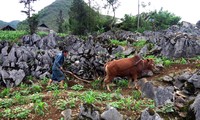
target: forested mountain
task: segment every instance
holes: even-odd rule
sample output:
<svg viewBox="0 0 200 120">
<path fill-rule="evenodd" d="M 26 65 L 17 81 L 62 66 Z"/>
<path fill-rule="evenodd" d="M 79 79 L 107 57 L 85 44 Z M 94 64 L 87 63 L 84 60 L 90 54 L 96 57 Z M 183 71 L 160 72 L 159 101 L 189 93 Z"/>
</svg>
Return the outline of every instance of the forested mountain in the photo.
<svg viewBox="0 0 200 120">
<path fill-rule="evenodd" d="M 48 6 L 47 6 L 40 11 L 38 12 L 39 20 L 39 24 L 43 24 L 43 23 L 47 25 L 50 29 L 57 31 L 58 29 L 57 19 L 60 11 L 62 11 L 63 18 L 65 19 L 65 20 L 69 18 L 68 14 L 73 0 L 57 0 L 54 2 Z M 22 29 L 26 28 L 27 24 L 28 24 L 26 20 L 22 21 L 19 25 L 18 28 Z"/>
<path fill-rule="evenodd" d="M 40 11 L 38 12 L 39 16 L 39 19 L 40 23 L 38 24 L 44 23 L 50 28 L 54 30 L 57 30 L 58 29 L 57 20 L 60 10 L 62 10 L 63 16 L 64 19 L 68 19 L 69 15 L 68 17 L 69 10 L 71 6 L 73 0 L 57 0 L 50 5 L 46 7 Z"/>
<path fill-rule="evenodd" d="M 0 21 L 0 28 L 5 27 L 3 26 L 9 25 L 13 27 L 13 28 L 17 28 L 17 26 L 20 21 L 18 20 L 14 20 L 10 22 L 5 22 L 1 20 Z"/>
</svg>

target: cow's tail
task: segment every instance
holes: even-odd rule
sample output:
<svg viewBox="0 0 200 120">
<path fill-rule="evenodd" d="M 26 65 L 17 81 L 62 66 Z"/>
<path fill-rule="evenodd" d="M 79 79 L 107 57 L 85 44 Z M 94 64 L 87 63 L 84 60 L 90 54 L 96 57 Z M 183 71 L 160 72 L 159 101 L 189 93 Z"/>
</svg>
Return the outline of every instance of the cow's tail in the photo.
<svg viewBox="0 0 200 120">
<path fill-rule="evenodd" d="M 104 76 L 102 80 L 101 81 L 101 86 L 103 86 L 105 77 L 106 77 L 106 73 L 107 69 L 106 67 L 108 64 L 108 62 L 104 64 Z"/>
</svg>

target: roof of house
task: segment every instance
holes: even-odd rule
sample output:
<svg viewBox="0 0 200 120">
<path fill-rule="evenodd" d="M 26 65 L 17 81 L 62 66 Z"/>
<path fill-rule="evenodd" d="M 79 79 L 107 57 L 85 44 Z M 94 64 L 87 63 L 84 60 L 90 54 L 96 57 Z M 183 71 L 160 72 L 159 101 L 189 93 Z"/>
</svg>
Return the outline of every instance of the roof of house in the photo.
<svg viewBox="0 0 200 120">
<path fill-rule="evenodd" d="M 2 26 L 1 30 L 9 30 L 13 31 L 17 30 L 9 25 L 7 25 L 3 27 Z"/>
<path fill-rule="evenodd" d="M 42 27 L 49 28 L 46 24 L 42 23 L 44 24 L 40 24 L 39 27 Z"/>
</svg>

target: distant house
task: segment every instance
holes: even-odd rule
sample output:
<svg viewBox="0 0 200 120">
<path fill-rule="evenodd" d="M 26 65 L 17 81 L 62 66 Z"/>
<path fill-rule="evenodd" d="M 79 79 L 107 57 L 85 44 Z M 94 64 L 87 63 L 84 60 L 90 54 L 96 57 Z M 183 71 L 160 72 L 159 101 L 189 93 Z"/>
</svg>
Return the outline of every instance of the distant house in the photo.
<svg viewBox="0 0 200 120">
<path fill-rule="evenodd" d="M 6 30 L 10 31 L 14 31 L 17 30 L 9 25 L 2 27 L 1 30 L 6 31 Z"/>
<path fill-rule="evenodd" d="M 42 23 L 44 24 L 40 24 L 38 27 L 38 31 L 49 32 L 50 32 L 50 29 L 49 28 L 46 24 Z"/>
</svg>

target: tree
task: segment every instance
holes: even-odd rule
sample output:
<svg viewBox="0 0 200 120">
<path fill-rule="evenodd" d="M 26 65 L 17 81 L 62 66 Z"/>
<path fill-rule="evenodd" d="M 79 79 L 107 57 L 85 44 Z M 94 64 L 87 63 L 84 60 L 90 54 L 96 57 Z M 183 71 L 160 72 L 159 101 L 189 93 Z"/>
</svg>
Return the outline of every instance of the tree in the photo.
<svg viewBox="0 0 200 120">
<path fill-rule="evenodd" d="M 96 12 L 92 9 L 82 0 L 74 0 L 70 9 L 69 16 L 70 17 L 69 20 L 69 27 L 72 33 L 72 34 L 83 35 L 89 34 L 93 32 L 97 27 L 99 22 L 97 18 L 98 18 L 98 13 Z"/>
<path fill-rule="evenodd" d="M 85 34 L 85 25 L 84 27 L 85 23 L 84 24 L 85 20 L 86 14 L 86 9 L 84 8 L 84 4 L 83 0 L 74 0 L 70 9 L 69 16 L 70 17 L 69 20 L 69 27 L 73 35 L 74 34 L 78 34 L 80 35 Z"/>
<path fill-rule="evenodd" d="M 141 19 L 140 10 L 140 0 L 138 0 L 138 8 L 137 21 L 137 29 L 141 28 L 140 27 L 140 23 L 141 21 L 140 17 Z M 151 4 L 151 2 L 147 2 L 149 3 L 147 4 L 146 3 L 142 1 L 141 4 L 141 5 L 144 9 L 148 4 L 149 7 Z"/>
<path fill-rule="evenodd" d="M 39 22 L 38 18 L 38 14 L 33 14 L 28 20 L 30 30 L 30 34 L 32 34 L 36 32 L 37 30 L 37 29 Z"/>
<path fill-rule="evenodd" d="M 63 33 L 63 27 L 64 19 L 62 10 L 60 10 L 58 16 L 57 20 L 58 26 L 58 33 Z"/>
<path fill-rule="evenodd" d="M 110 27 L 112 30 L 112 27 L 115 21 L 116 11 L 116 10 L 119 6 L 120 4 L 118 0 L 106 0 L 107 2 L 107 4 L 105 4 L 104 8 L 110 7 L 109 8 L 111 7 L 113 13 L 113 17 L 111 23 L 110 22 Z"/>
<path fill-rule="evenodd" d="M 25 7 L 24 6 L 25 10 L 20 11 L 24 13 L 27 15 L 27 19 L 29 26 L 30 34 L 32 34 L 36 32 L 36 30 L 35 26 L 37 26 L 38 25 L 37 18 L 35 18 L 39 16 L 35 15 L 32 19 L 31 16 L 31 12 L 34 11 L 32 12 L 36 11 L 32 8 L 31 3 L 32 2 L 38 1 L 36 0 L 20 0 L 20 3 L 24 3 Z M 34 21 L 35 20 L 37 21 Z"/>
<path fill-rule="evenodd" d="M 153 20 L 152 23 L 154 24 L 155 30 L 167 29 L 169 27 L 173 25 L 179 24 L 178 23 L 181 19 L 182 18 L 178 16 L 174 16 L 176 15 L 167 11 L 163 11 L 162 7 L 158 12 L 156 10 L 152 12 L 149 13 L 149 19 Z"/>
</svg>

